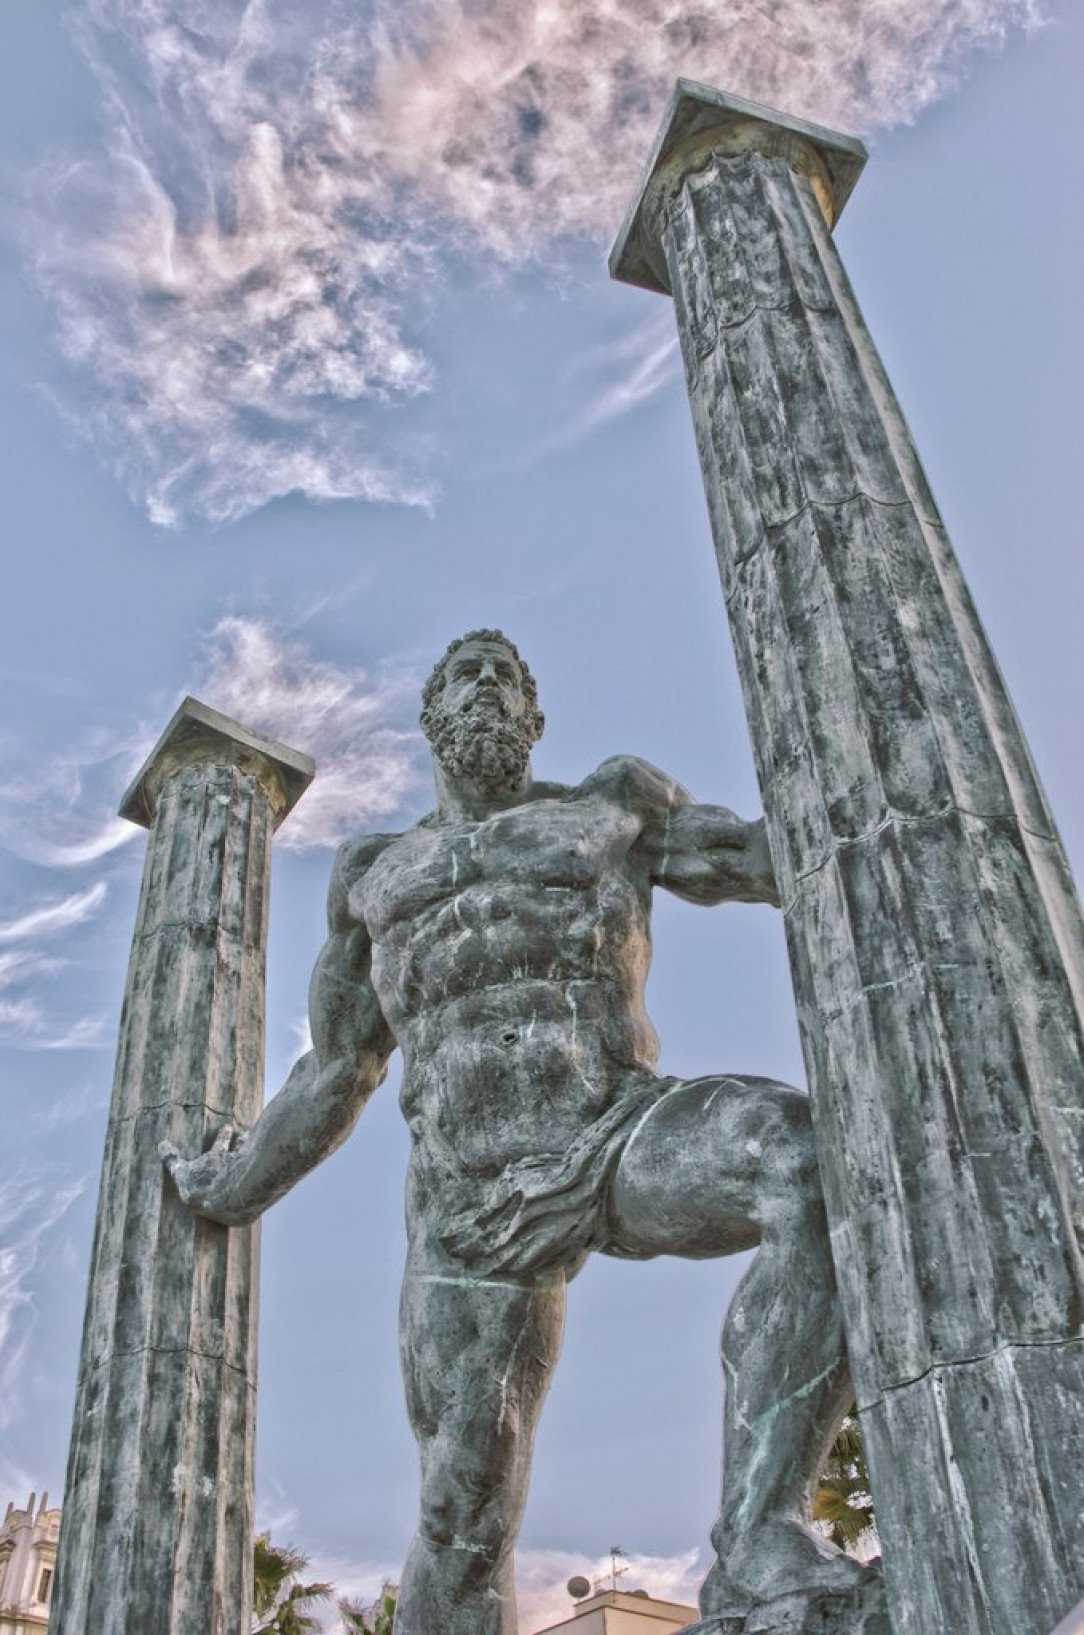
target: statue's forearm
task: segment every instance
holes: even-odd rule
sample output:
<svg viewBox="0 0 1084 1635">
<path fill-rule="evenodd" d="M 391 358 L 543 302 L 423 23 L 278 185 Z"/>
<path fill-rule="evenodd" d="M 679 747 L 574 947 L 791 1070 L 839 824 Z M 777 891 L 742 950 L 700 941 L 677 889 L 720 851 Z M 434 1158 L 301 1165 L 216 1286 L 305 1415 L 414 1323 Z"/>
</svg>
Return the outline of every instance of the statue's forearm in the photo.
<svg viewBox="0 0 1084 1635">
<path fill-rule="evenodd" d="M 725 808 L 690 804 L 675 812 L 664 830 L 654 873 L 654 882 L 691 901 L 707 906 L 728 901 L 780 903 L 763 818 L 749 824 Z"/>
<path fill-rule="evenodd" d="M 266 1106 L 247 1140 L 236 1153 L 237 1173 L 233 1186 L 235 1207 L 240 1207 L 246 1219 L 253 1219 L 281 1198 L 292 1186 L 338 1148 L 353 1129 L 366 1101 L 384 1073 L 380 1070 L 364 1075 L 342 1063 L 318 1064 L 315 1052 L 310 1052 L 296 1063 L 281 1091 Z"/>
<path fill-rule="evenodd" d="M 296 1063 L 281 1091 L 265 1107 L 251 1132 L 230 1150 L 228 1135 L 203 1156 L 187 1161 L 171 1149 L 162 1152 L 183 1201 L 197 1213 L 227 1225 L 248 1225 L 289 1191 L 295 1183 L 337 1149 L 351 1132 L 367 1099 L 385 1075 L 385 1059 L 367 1054 L 360 1064 L 319 1063 L 315 1052 L 310 1052 Z"/>
</svg>

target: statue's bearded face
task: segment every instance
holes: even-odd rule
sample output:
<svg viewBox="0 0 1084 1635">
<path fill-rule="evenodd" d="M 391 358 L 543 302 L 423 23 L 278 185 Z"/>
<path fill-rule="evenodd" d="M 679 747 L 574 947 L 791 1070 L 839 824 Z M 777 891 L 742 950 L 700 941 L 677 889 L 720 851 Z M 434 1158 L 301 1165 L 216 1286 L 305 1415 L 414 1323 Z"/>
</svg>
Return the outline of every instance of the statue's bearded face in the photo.
<svg viewBox="0 0 1084 1635">
<path fill-rule="evenodd" d="M 503 642 L 470 638 L 444 659 L 439 692 L 428 702 L 421 721 L 437 761 L 446 772 L 495 794 L 510 793 L 521 787 L 528 767 L 531 747 L 541 733 L 541 716 L 525 691 L 523 670 L 518 659 Z"/>
</svg>

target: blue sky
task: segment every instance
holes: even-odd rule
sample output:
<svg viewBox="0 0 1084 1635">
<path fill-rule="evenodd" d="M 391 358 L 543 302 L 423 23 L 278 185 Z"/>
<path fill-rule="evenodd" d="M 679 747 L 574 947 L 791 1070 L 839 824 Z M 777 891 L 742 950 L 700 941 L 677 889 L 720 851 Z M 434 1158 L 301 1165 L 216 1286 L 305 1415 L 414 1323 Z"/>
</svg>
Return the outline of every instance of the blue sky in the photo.
<svg viewBox="0 0 1084 1635">
<path fill-rule="evenodd" d="M 0 243 L 6 595 L 0 793 L 0 1502 L 62 1483 L 111 1059 L 144 841 L 113 815 L 129 775 L 186 690 L 316 755 L 322 775 L 277 842 L 269 983 L 268 1089 L 276 1089 L 299 1046 L 333 843 L 350 831 L 411 823 L 431 800 L 415 718 L 419 683 L 449 638 L 478 623 L 506 627 L 535 668 L 549 724 L 537 771 L 573 780 L 619 749 L 646 755 L 700 794 L 753 816 L 759 806 L 712 554 L 668 301 L 607 282 L 604 258 L 678 71 L 862 134 L 873 156 L 836 236 L 904 406 L 1074 859 L 1081 858 L 1081 249 L 1079 92 L 1084 22 L 1067 0 L 1035 8 L 987 0 L 701 6 L 694 17 L 673 0 L 370 6 L 315 0 L 298 26 L 279 0 L 7 0 L 0 67 L 0 128 L 7 234 Z M 392 1075 L 350 1144 L 266 1218 L 258 1475 L 261 1518 L 362 1590 L 398 1568 L 412 1524 L 416 1472 L 396 1376 L 396 1314 L 405 1142 Z M 734 1267 L 595 1262 L 573 1285 L 566 1350 L 543 1423 L 521 1557 L 525 1631 L 560 1613 L 564 1580 L 623 1544 L 648 1590 L 690 1594 L 714 1514 L 719 1453 L 718 1333 Z M 803 1082 L 780 924 L 765 907 L 702 911 L 660 898 L 650 1003 L 668 1072 L 753 1071 Z"/>
</svg>

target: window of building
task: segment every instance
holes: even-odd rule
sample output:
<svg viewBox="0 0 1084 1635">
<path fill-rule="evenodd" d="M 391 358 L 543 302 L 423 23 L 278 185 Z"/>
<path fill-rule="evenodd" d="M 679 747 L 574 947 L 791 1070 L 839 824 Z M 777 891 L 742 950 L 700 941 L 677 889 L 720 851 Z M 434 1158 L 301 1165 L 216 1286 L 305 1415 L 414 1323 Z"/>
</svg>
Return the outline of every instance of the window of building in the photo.
<svg viewBox="0 0 1084 1635">
<path fill-rule="evenodd" d="M 37 1592 L 37 1600 L 41 1603 L 48 1603 L 54 1571 L 50 1568 L 43 1568 L 40 1574 Z"/>
</svg>

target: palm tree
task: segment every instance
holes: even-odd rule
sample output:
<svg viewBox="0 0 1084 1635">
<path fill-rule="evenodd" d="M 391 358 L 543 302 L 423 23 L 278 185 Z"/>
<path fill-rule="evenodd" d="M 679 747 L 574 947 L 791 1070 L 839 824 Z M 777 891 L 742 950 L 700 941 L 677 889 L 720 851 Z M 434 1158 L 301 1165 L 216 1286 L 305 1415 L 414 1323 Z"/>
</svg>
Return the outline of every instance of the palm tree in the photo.
<svg viewBox="0 0 1084 1635">
<path fill-rule="evenodd" d="M 272 1543 L 268 1533 L 256 1537 L 254 1548 L 254 1609 L 252 1635 L 308 1635 L 322 1628 L 321 1621 L 310 1613 L 313 1604 L 331 1599 L 333 1591 L 331 1584 L 319 1582 L 307 1584 L 299 1582 L 299 1576 L 308 1564 L 308 1557 L 291 1546 L 277 1546 Z"/>
<path fill-rule="evenodd" d="M 398 1586 L 390 1583 L 385 1583 L 378 1599 L 372 1606 L 364 1606 L 360 1600 L 351 1598 L 340 1599 L 338 1606 L 343 1626 L 343 1635 L 393 1635 Z"/>
<path fill-rule="evenodd" d="M 813 1517 L 829 1540 L 841 1549 L 853 1551 L 860 1543 L 876 1540 L 876 1526 L 863 1442 L 854 1404 L 843 1422 L 828 1454 L 813 1501 Z"/>
</svg>

